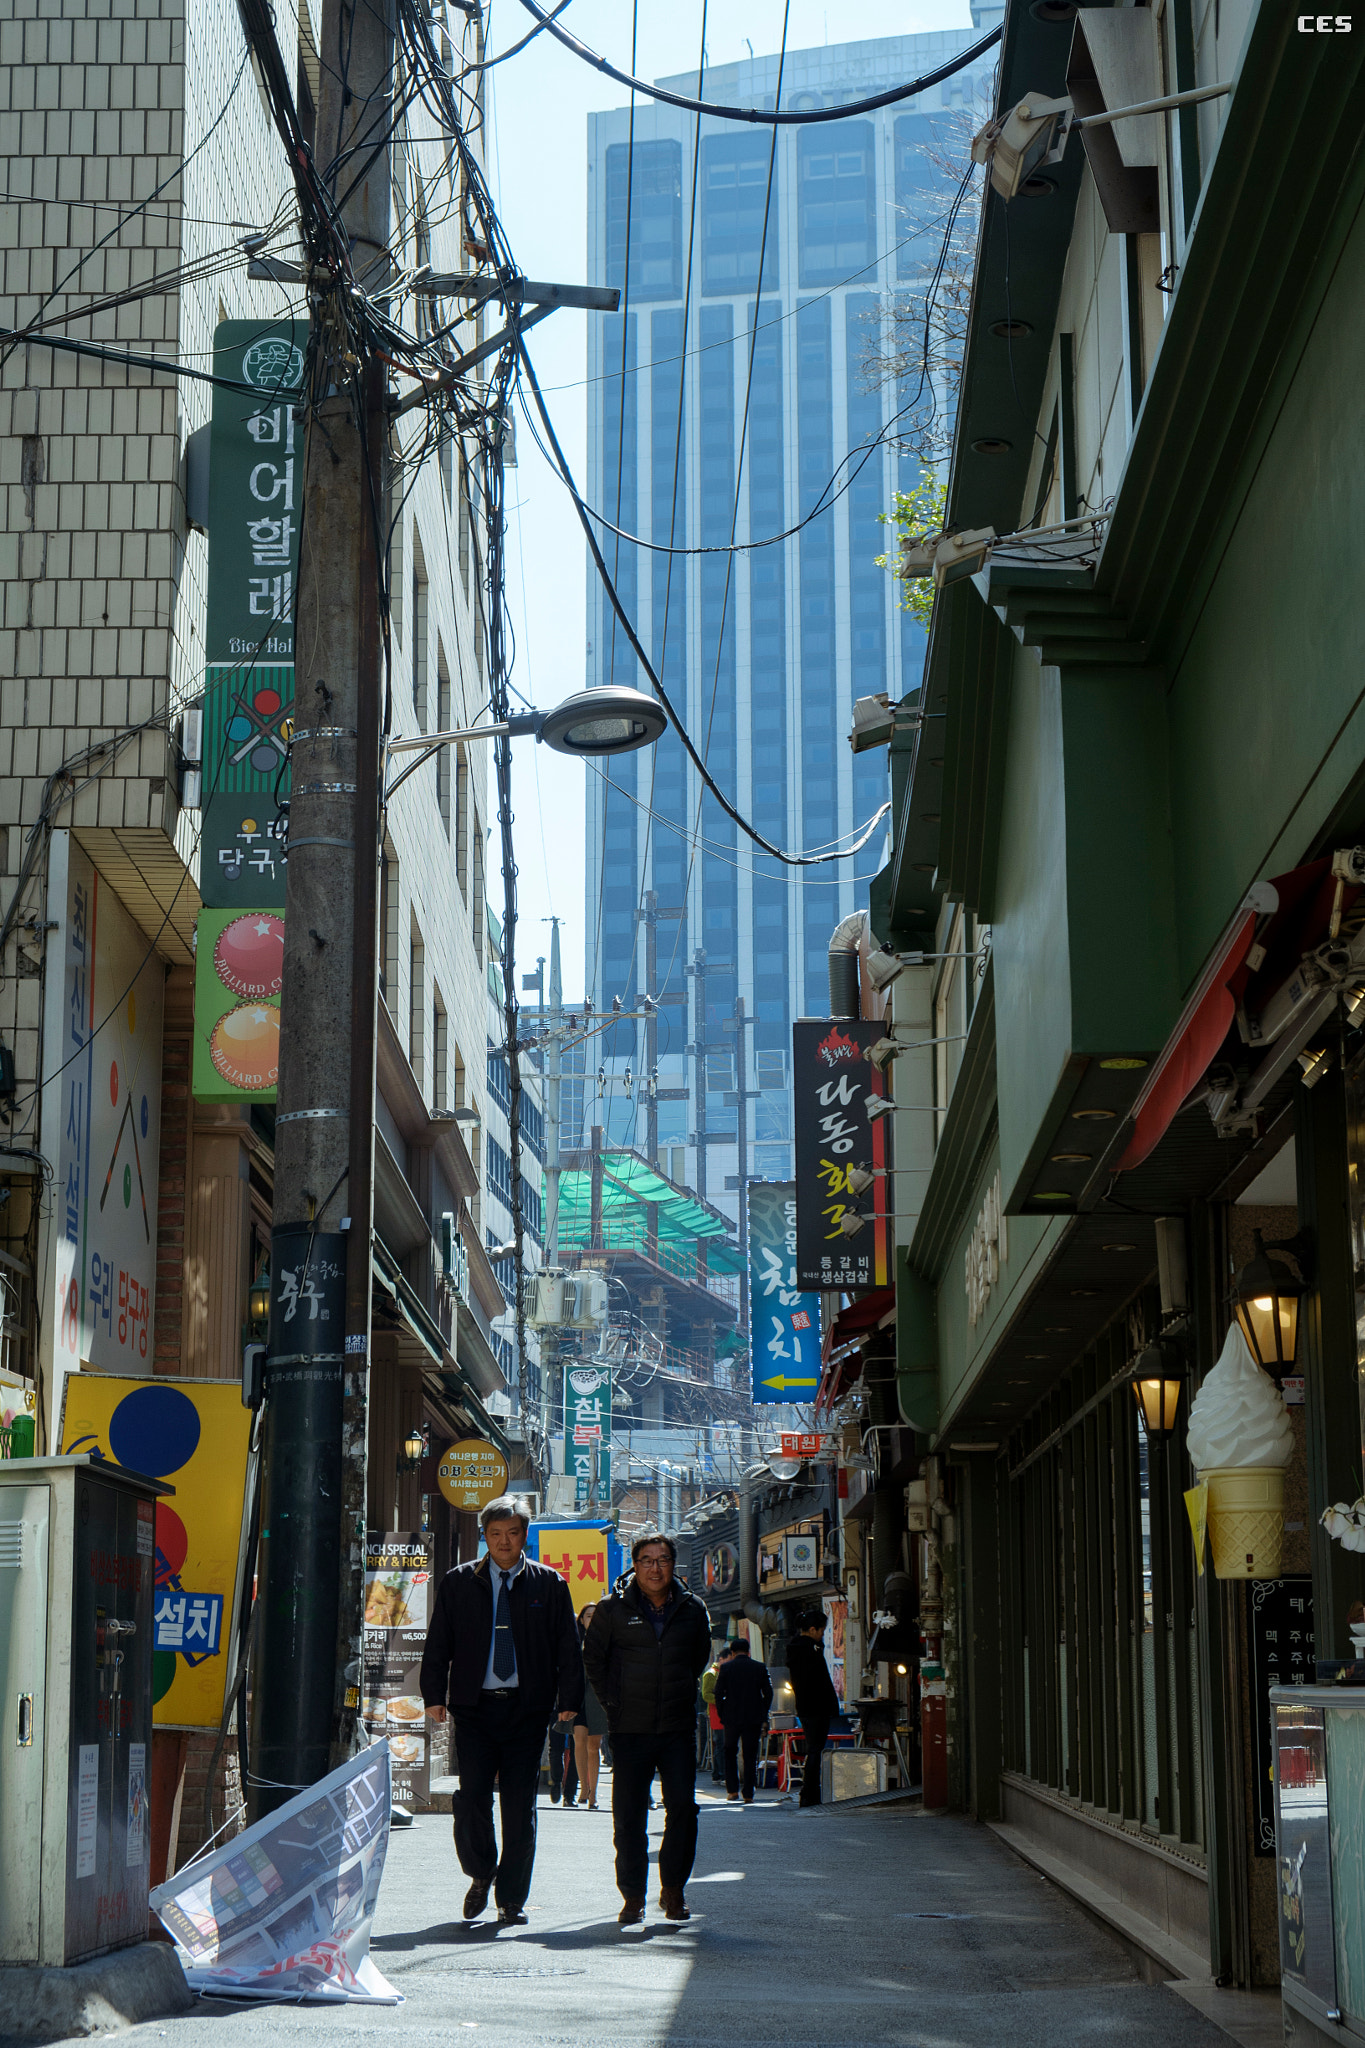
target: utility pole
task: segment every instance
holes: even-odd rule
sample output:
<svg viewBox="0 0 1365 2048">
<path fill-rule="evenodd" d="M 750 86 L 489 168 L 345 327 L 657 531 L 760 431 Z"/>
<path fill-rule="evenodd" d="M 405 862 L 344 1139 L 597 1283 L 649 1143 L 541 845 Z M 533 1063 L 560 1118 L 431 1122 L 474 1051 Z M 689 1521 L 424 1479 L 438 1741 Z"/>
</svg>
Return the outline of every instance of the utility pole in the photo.
<svg viewBox="0 0 1365 2048">
<path fill-rule="evenodd" d="M 550 965 L 550 1012 L 545 1074 L 545 1134 L 546 1168 L 545 1254 L 547 1267 L 558 1266 L 558 1236 L 561 1142 L 562 1035 L 563 1017 L 559 920 L 552 917 Z"/>
<path fill-rule="evenodd" d="M 350 1755 L 360 1701 L 368 1416 L 380 787 L 381 567 L 378 555 L 386 442 L 384 370 L 374 359 L 348 360 L 347 277 L 312 274 L 309 312 L 320 353 L 304 463 L 295 689 L 272 1235 L 270 1338 L 264 1423 L 258 1638 L 253 1657 L 250 1811 L 256 1819 Z M 388 282 L 391 177 L 387 106 L 392 92 L 393 31 L 387 10 L 323 0 L 318 162 L 339 164 L 340 218 L 363 287 L 381 296 Z"/>
</svg>

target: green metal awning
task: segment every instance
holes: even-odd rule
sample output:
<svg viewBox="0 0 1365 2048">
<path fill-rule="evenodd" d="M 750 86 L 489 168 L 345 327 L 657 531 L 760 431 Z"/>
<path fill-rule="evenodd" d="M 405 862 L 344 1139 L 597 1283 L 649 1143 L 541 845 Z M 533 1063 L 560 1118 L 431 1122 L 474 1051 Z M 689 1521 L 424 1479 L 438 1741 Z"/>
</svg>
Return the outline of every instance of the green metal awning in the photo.
<svg viewBox="0 0 1365 2048">
<path fill-rule="evenodd" d="M 608 1249 L 644 1249 L 650 1233 L 650 1210 L 655 1212 L 657 1240 L 675 1251 L 683 1240 L 694 1246 L 699 1239 L 705 1242 L 707 1268 L 717 1273 L 740 1272 L 743 1263 L 724 1216 L 664 1178 L 636 1154 L 623 1151 L 602 1152 L 602 1213 L 604 1246 Z M 561 1172 L 559 1186 L 559 1238 L 563 1245 L 582 1250 L 590 1240 L 593 1177 L 588 1169 Z"/>
</svg>

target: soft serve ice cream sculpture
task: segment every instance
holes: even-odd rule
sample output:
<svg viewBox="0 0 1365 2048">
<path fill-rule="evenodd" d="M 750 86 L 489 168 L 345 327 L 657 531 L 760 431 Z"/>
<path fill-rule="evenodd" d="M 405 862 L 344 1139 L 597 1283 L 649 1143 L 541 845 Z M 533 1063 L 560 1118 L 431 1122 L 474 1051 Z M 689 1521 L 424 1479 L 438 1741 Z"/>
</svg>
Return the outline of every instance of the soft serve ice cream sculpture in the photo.
<svg viewBox="0 0 1365 2048">
<path fill-rule="evenodd" d="M 1283 1526 L 1284 1471 L 1293 1454 L 1293 1429 L 1284 1401 L 1271 1380 L 1255 1363 L 1239 1324 L 1233 1323 L 1216 1364 L 1203 1383 L 1192 1406 L 1187 1439 L 1190 1456 L 1201 1480 L 1208 1482 L 1208 1525 L 1217 1577 L 1268 1578 L 1279 1574 Z"/>
</svg>

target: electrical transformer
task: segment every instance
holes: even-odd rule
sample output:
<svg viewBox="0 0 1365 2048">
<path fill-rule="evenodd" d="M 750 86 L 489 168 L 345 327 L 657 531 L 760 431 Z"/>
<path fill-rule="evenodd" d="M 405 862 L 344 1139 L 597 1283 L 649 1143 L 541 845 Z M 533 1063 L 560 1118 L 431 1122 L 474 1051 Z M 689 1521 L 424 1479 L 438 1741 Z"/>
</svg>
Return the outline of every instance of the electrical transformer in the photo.
<svg viewBox="0 0 1365 2048">
<path fill-rule="evenodd" d="M 0 1964 L 68 1965 L 146 1939 L 150 1864 L 150 1789 L 156 1498 L 174 1489 L 111 1463 L 83 1455 L 0 1462 Z"/>
</svg>

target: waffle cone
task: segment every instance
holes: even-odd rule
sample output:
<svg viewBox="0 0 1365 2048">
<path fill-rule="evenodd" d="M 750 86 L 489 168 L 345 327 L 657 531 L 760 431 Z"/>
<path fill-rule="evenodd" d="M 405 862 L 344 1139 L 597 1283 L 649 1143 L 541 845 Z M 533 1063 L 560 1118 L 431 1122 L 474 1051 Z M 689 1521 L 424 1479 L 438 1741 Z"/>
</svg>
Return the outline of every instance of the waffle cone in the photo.
<svg viewBox="0 0 1365 2048">
<path fill-rule="evenodd" d="M 1221 1579 L 1270 1579 L 1280 1576 L 1284 1517 L 1284 1473 L 1281 1468 L 1247 1467 L 1208 1470 L 1200 1475 L 1208 1484 L 1207 1523 L 1215 1575 Z"/>
</svg>

